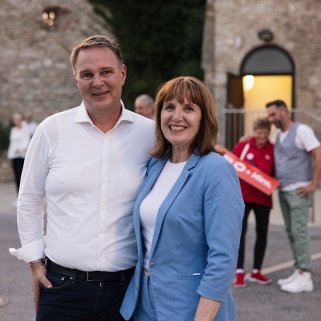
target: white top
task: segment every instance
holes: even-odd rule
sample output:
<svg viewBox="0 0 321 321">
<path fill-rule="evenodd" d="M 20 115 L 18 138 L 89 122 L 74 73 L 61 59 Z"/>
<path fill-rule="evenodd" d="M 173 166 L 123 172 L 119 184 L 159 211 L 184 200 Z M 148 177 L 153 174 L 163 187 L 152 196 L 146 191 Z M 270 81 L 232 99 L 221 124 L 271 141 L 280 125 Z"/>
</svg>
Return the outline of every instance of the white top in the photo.
<svg viewBox="0 0 321 321">
<path fill-rule="evenodd" d="M 24 158 L 30 141 L 30 138 L 28 129 L 22 126 L 20 129 L 16 127 L 12 127 L 10 131 L 10 141 L 7 153 L 7 158 L 9 159 L 20 158 Z"/>
<path fill-rule="evenodd" d="M 168 160 L 163 169 L 152 188 L 141 204 L 140 209 L 141 231 L 146 249 L 144 256 L 144 268 L 149 270 L 149 264 L 151 247 L 153 238 L 156 221 L 158 210 L 180 175 L 186 163 L 187 162 L 177 163 L 172 163 Z"/>
<path fill-rule="evenodd" d="M 31 138 L 34 134 L 38 125 L 36 122 L 32 121 L 28 123 L 29 122 L 23 121 L 22 122 L 22 126 L 23 126 L 27 127 Z"/>
<path fill-rule="evenodd" d="M 297 148 L 309 152 L 314 149 L 320 146 L 320 143 L 316 137 L 312 128 L 304 124 L 300 124 L 297 128 L 295 140 L 295 144 Z M 306 186 L 310 184 L 312 182 L 308 181 L 304 181 L 306 182 L 299 182 L 285 186 L 280 190 L 285 191 L 292 191 L 297 189 L 298 188 Z M 279 129 L 278 128 L 276 134 L 277 136 L 279 132 L 280 144 L 284 141 L 287 136 L 289 132 L 289 130 L 283 132 Z"/>
<path fill-rule="evenodd" d="M 132 211 L 135 200 L 145 177 L 146 165 L 150 157 L 148 153 L 154 145 L 154 122 L 148 119 L 122 108 L 122 113 L 114 128 L 105 134 L 93 124 L 83 104 L 75 108 L 50 116 L 39 125 L 31 141 L 24 164 L 18 200 L 18 226 L 22 247 L 18 250 L 10 249 L 10 253 L 27 262 L 41 258 L 45 253 L 51 260 L 65 267 L 88 271 L 117 271 L 134 267 L 137 261 L 137 250 L 133 224 Z M 48 214 L 45 245 L 43 217 L 43 204 L 46 196 Z"/>
</svg>

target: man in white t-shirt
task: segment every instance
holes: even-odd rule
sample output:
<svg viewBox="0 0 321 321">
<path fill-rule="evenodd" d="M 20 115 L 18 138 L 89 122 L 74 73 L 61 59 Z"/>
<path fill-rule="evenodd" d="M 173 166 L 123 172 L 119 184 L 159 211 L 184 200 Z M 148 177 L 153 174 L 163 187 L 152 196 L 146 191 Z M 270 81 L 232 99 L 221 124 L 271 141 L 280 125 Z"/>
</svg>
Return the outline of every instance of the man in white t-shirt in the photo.
<svg viewBox="0 0 321 321">
<path fill-rule="evenodd" d="M 320 144 L 313 131 L 309 126 L 292 121 L 290 114 L 285 103 L 281 100 L 277 100 L 266 104 L 266 106 L 269 120 L 278 128 L 276 135 L 274 146 L 274 151 L 276 178 L 280 181 L 279 192 L 279 199 L 287 233 L 294 258 L 294 262 L 295 271 L 289 278 L 277 280 L 282 290 L 291 293 L 308 292 L 313 291 L 313 284 L 311 275 L 310 242 L 307 228 L 309 209 L 313 203 L 313 194 L 318 185 L 321 174 L 321 149 Z"/>
</svg>

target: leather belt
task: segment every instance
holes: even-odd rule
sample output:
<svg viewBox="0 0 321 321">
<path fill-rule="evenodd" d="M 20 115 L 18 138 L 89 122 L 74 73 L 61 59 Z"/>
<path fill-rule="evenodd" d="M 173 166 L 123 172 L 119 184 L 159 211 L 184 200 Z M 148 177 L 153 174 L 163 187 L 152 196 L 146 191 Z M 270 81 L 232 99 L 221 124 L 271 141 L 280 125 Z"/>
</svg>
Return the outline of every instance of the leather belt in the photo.
<svg viewBox="0 0 321 321">
<path fill-rule="evenodd" d="M 106 281 L 120 281 L 124 282 L 128 281 L 129 282 L 134 273 L 135 269 L 134 267 L 126 270 L 116 272 L 94 271 L 82 271 L 80 270 L 67 268 L 59 265 L 52 261 L 48 258 L 45 259 L 45 264 L 48 272 L 51 272 L 67 276 L 73 279 L 77 279 L 77 278 L 89 281 L 105 282 Z"/>
</svg>

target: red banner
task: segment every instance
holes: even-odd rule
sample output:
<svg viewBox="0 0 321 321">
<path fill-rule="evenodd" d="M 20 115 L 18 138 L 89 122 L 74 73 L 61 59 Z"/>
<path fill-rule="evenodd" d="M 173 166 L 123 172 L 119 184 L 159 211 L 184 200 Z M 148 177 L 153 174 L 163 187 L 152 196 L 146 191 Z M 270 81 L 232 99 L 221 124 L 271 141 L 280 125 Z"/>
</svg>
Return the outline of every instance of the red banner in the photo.
<svg viewBox="0 0 321 321">
<path fill-rule="evenodd" d="M 226 150 L 224 157 L 233 165 L 239 177 L 251 185 L 268 195 L 271 195 L 274 190 L 278 187 L 279 181 L 270 176 L 254 166 L 241 159 L 232 153 Z M 217 146 L 218 150 L 222 150 L 222 146 Z"/>
</svg>

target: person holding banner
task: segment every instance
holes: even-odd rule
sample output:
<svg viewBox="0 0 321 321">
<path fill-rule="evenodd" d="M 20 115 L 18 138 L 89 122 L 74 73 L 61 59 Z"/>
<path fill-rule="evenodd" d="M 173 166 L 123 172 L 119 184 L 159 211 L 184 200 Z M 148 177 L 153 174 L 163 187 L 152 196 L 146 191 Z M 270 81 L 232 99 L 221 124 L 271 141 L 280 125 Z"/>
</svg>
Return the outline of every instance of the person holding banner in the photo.
<svg viewBox="0 0 321 321">
<path fill-rule="evenodd" d="M 267 237 L 270 211 L 272 207 L 272 196 L 264 193 L 240 178 L 242 194 L 245 204 L 245 208 L 243 220 L 242 229 L 236 274 L 236 279 L 234 285 L 237 288 L 243 288 L 246 286 L 245 279 L 244 265 L 245 251 L 245 240 L 247 229 L 247 222 L 250 213 L 253 209 L 256 222 L 256 239 L 254 251 L 254 256 L 253 269 L 249 281 L 265 285 L 273 281 L 260 273 L 264 257 L 267 244 Z M 274 165 L 273 144 L 270 143 L 269 138 L 271 124 L 267 118 L 258 118 L 254 123 L 253 127 L 254 131 L 254 136 L 248 142 L 239 142 L 232 151 L 232 153 L 271 176 L 274 176 Z"/>
<path fill-rule="evenodd" d="M 123 316 L 127 321 L 134 313 L 134 321 L 206 320 L 224 321 L 236 319 L 235 307 L 230 287 L 233 281 L 236 266 L 244 205 L 236 172 L 232 165 L 222 157 L 215 147 L 218 128 L 216 109 L 209 90 L 202 82 L 192 77 L 178 77 L 167 82 L 160 89 L 155 100 L 156 132 L 155 146 L 151 153 L 153 157 L 148 164 L 147 177 L 134 206 L 134 225 L 138 247 L 138 261 L 134 276 L 128 288 L 121 310 Z"/>
</svg>

